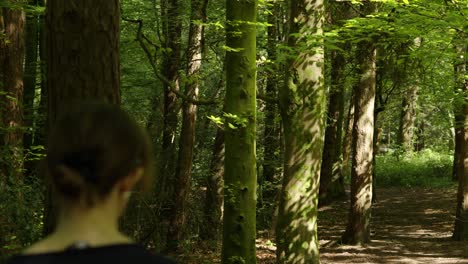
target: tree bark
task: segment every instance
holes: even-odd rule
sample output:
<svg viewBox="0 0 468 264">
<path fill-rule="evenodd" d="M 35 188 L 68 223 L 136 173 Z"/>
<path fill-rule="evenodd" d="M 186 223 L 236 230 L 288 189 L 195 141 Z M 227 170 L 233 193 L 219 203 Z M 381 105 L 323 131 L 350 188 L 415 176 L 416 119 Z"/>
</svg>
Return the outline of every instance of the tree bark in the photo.
<svg viewBox="0 0 468 264">
<path fill-rule="evenodd" d="M 348 223 L 345 231 L 342 237 L 342 242 L 346 244 L 356 244 L 360 245 L 370 242 L 370 225 L 372 197 L 373 149 L 374 119 L 374 109 L 376 86 L 376 49 L 373 43 L 369 41 L 362 41 L 358 43 L 356 56 L 358 61 L 360 78 L 359 85 L 356 85 L 354 93 L 355 115 L 353 130 L 353 152 L 351 178 L 351 199 Z M 370 14 L 374 9 L 374 4 L 369 2 L 364 2 L 365 8 Z"/>
<path fill-rule="evenodd" d="M 14 9 L 2 8 L 3 26 L 5 38 L 0 40 L 0 111 L 1 125 L 5 132 L 2 133 L 1 148 L 6 151 L 2 153 L 2 158 L 6 158 L 0 166 L 0 171 L 5 175 L 12 175 L 15 179 L 22 180 L 23 176 L 23 111 L 21 104 L 23 97 L 23 62 L 25 50 L 24 40 L 25 24 L 25 15 L 22 10 Z M 11 1 L 12 4 L 18 1 Z"/>
<path fill-rule="evenodd" d="M 47 31 L 46 40 L 48 108 L 48 122 L 49 131 L 54 125 L 60 113 L 67 110 L 71 103 L 89 100 L 102 101 L 120 105 L 120 76 L 119 55 L 120 7 L 118 0 L 106 1 L 87 0 L 75 1 L 47 0 L 46 9 L 46 25 Z M 49 233 L 53 230 L 55 223 L 56 205 L 52 203 L 50 188 L 49 188 L 45 209 L 44 232 Z"/>
<path fill-rule="evenodd" d="M 226 0 L 226 45 L 232 49 L 226 51 L 225 138 L 224 212 L 223 223 L 223 237 L 222 264 L 247 263 L 256 264 L 255 244 L 256 232 L 256 185 L 257 181 L 256 168 L 256 152 L 255 148 L 256 130 L 256 24 L 257 0 L 240 0 L 236 1 Z"/>
<path fill-rule="evenodd" d="M 176 171 L 174 199 L 175 205 L 172 212 L 171 223 L 168 232 L 168 242 L 169 250 L 175 250 L 179 247 L 179 243 L 183 238 L 183 228 L 186 223 L 188 198 L 190 193 L 190 185 L 192 173 L 193 151 L 194 151 L 196 119 L 197 113 L 197 105 L 184 100 L 183 105 L 183 110 L 182 127 L 179 142 L 179 157 Z M 189 33 L 189 40 L 187 52 L 187 78 L 190 79 L 186 82 L 185 93 L 189 98 L 197 100 L 199 91 L 199 73 L 202 61 L 202 54 L 204 43 L 204 26 L 196 21 L 206 22 L 206 11 L 208 0 L 191 0 L 191 6 L 192 12 Z"/>
<path fill-rule="evenodd" d="M 224 131 L 218 127 L 214 145 L 212 158 L 210 164 L 210 172 L 207 181 L 207 187 L 204 211 L 204 228 L 201 235 L 204 240 L 214 240 L 216 243 L 220 238 L 220 231 L 222 222 L 223 208 L 223 188 L 224 166 L 225 153 L 224 136 Z"/>
<path fill-rule="evenodd" d="M 284 175 L 280 199 L 276 232 L 277 252 L 277 263 L 306 263 L 310 264 L 319 263 L 319 247 L 317 235 L 317 207 L 319 188 L 320 169 L 325 129 L 325 118 L 326 104 L 324 78 L 324 61 L 323 38 L 324 8 L 322 0 L 292 0 L 290 4 L 290 34 L 288 38 L 288 47 L 298 52 L 290 62 L 285 86 L 281 88 L 279 93 L 281 114 L 284 132 L 285 145 L 284 162 Z M 315 45 L 306 40 L 314 39 Z"/>
<path fill-rule="evenodd" d="M 405 152 L 411 152 L 413 149 L 413 139 L 415 127 L 416 112 L 417 94 L 419 87 L 417 80 L 406 89 L 402 101 L 402 105 L 400 119 L 398 142 L 399 144 Z"/>
<path fill-rule="evenodd" d="M 464 34 L 458 39 L 456 39 L 455 50 L 456 48 L 457 59 L 455 62 L 456 85 L 458 88 L 459 93 L 457 94 L 458 98 L 455 99 L 455 107 L 460 109 L 459 112 L 459 120 L 456 120 L 456 127 L 459 127 L 461 133 L 458 144 L 460 145 L 458 149 L 459 152 L 456 167 L 457 167 L 456 172 L 459 183 L 457 199 L 457 205 L 456 218 L 454 228 L 453 239 L 459 241 L 468 241 L 468 74 L 468 61 L 467 57 L 468 53 L 468 46 L 466 43 L 466 35 Z"/>
</svg>

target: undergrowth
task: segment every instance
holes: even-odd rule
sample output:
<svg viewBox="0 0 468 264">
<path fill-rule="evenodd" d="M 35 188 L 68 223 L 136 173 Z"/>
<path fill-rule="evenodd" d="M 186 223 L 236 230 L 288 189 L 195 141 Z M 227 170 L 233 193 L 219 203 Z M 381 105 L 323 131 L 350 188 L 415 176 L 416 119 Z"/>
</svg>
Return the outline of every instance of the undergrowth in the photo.
<svg viewBox="0 0 468 264">
<path fill-rule="evenodd" d="M 452 155 L 447 153 L 440 153 L 427 149 L 422 151 L 404 154 L 396 154 L 394 153 L 377 156 L 376 161 L 376 185 L 380 187 L 400 186 L 401 187 L 424 187 L 437 188 L 452 187 L 457 184 L 451 180 L 453 160 Z"/>
</svg>

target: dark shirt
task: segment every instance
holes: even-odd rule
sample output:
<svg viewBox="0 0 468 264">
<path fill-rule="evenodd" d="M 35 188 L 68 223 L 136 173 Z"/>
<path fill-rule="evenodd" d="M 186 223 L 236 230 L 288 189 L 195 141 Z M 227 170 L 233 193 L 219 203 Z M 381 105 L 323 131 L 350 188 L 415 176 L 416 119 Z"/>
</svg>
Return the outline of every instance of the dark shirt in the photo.
<svg viewBox="0 0 468 264">
<path fill-rule="evenodd" d="M 177 262 L 165 257 L 156 255 L 149 252 L 141 246 L 134 244 L 122 244 L 118 245 L 114 245 L 98 247 L 88 247 L 81 249 L 73 248 L 60 252 L 47 253 L 24 255 L 18 255 L 13 257 L 7 261 L 7 264 L 90 264 L 103 264 L 107 263 L 112 264 L 173 264 Z"/>
</svg>

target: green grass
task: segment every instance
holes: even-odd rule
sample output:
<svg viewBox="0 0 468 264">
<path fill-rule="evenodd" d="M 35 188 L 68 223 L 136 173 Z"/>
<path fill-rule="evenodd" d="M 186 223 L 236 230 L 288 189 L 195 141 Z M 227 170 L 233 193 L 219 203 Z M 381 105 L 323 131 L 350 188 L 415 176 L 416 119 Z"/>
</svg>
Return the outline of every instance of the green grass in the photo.
<svg viewBox="0 0 468 264">
<path fill-rule="evenodd" d="M 451 179 L 453 159 L 452 155 L 447 153 L 440 153 L 427 149 L 419 152 L 411 153 L 402 155 L 390 154 L 383 155 L 376 158 L 376 185 L 380 187 L 400 186 L 401 187 L 426 187 L 437 188 L 452 187 L 456 185 Z"/>
</svg>

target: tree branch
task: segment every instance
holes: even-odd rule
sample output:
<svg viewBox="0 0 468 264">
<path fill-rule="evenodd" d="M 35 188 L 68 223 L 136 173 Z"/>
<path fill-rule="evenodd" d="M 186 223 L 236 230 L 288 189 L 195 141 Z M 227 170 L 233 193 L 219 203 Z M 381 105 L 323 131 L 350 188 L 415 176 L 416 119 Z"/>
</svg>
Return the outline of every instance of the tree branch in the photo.
<svg viewBox="0 0 468 264">
<path fill-rule="evenodd" d="M 169 80 L 163 75 L 160 72 L 155 62 L 152 58 L 152 55 L 146 43 L 150 44 L 156 48 L 160 48 L 161 47 L 153 43 L 144 35 L 142 31 L 143 25 L 143 21 L 140 19 L 135 20 L 122 17 L 122 20 L 133 23 L 138 24 L 138 27 L 136 35 L 136 39 L 139 43 L 149 61 L 153 71 L 154 75 L 162 82 L 167 85 L 169 91 L 173 93 L 178 97 L 187 102 L 197 105 L 209 105 L 220 104 L 222 101 L 215 99 L 210 99 L 208 100 L 204 99 L 200 99 L 196 100 L 188 96 L 176 89 L 175 84 Z"/>
</svg>

